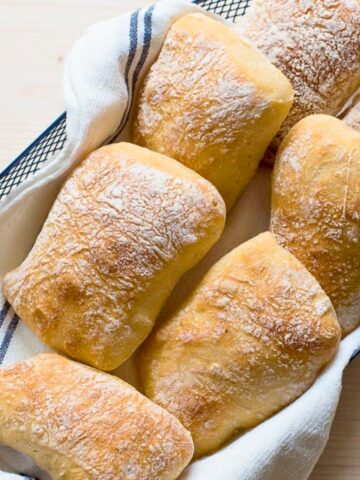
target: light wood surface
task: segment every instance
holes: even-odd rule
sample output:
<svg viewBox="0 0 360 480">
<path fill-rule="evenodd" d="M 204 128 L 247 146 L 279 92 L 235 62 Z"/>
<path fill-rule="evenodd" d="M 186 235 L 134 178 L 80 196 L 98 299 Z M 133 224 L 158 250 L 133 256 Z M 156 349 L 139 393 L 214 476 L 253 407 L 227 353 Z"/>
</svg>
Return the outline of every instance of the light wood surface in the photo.
<svg viewBox="0 0 360 480">
<path fill-rule="evenodd" d="M 0 56 L 1 60 L 0 91 L 0 170 L 4 167 L 64 110 L 61 88 L 61 77 L 65 57 L 75 39 L 79 37 L 89 24 L 118 15 L 127 10 L 136 8 L 153 2 L 144 0 L 0 0 Z M 360 358 L 351 364 L 345 372 L 343 393 L 328 445 L 310 479 L 315 480 L 360 480 Z"/>
</svg>

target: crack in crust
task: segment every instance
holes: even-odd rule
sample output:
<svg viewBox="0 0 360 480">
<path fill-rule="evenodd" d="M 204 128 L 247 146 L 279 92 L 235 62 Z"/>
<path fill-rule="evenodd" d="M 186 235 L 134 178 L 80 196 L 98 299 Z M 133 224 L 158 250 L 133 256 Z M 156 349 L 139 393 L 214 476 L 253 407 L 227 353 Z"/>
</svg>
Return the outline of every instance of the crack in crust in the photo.
<svg viewBox="0 0 360 480">
<path fill-rule="evenodd" d="M 236 248 L 213 266 L 193 292 L 176 313 L 155 330 L 141 349 L 137 357 L 137 367 L 142 386 L 147 396 L 176 416 L 192 434 L 197 458 L 217 449 L 241 430 L 255 426 L 297 398 L 310 387 L 321 370 L 335 354 L 340 340 L 340 329 L 330 300 L 315 279 L 296 258 L 276 243 L 274 237 L 268 232 L 258 236 Z"/>
<path fill-rule="evenodd" d="M 245 17 L 241 18 L 235 28 L 244 38 L 253 42 L 272 63 L 283 72 L 290 81 L 295 91 L 295 97 L 293 106 L 279 133 L 270 147 L 266 158 L 273 163 L 276 151 L 284 137 L 297 122 L 308 115 L 318 113 L 337 115 L 352 94 L 360 85 L 360 4 L 358 0 L 252 0 L 251 5 Z"/>
<path fill-rule="evenodd" d="M 290 83 L 258 50 L 242 40 L 229 27 L 202 14 L 192 14 L 183 17 L 173 25 L 168 33 L 158 58 L 152 66 L 141 88 L 133 131 L 133 138 L 136 143 L 172 157 L 198 172 L 216 186 L 223 197 L 228 209 L 232 206 L 238 195 L 250 181 L 268 145 L 279 129 L 291 106 L 293 95 Z"/>
<path fill-rule="evenodd" d="M 21 318 L 48 344 L 72 357 L 104 370 L 112 370 L 125 361 L 150 332 L 160 309 L 181 275 L 199 260 L 219 237 L 224 224 L 225 208 L 221 197 L 212 185 L 190 170 L 171 159 L 136 146 L 122 143 L 104 147 L 92 154 L 79 166 L 65 183 L 31 252 L 19 267 L 4 277 L 4 294 Z"/>
<path fill-rule="evenodd" d="M 193 452 L 193 445 L 190 434 L 173 416 L 144 397 L 122 380 L 68 360 L 55 354 L 43 354 L 0 370 L 0 442 L 29 456 L 55 480 L 175 480 L 191 459 Z"/>
<path fill-rule="evenodd" d="M 332 300 L 344 335 L 356 328 L 360 321 L 360 137 L 359 133 L 345 125 L 342 121 L 326 115 L 313 115 L 299 122 L 290 132 L 283 142 L 279 150 L 274 169 L 271 220 L 271 228 L 279 243 L 293 253 L 317 279 Z"/>
</svg>

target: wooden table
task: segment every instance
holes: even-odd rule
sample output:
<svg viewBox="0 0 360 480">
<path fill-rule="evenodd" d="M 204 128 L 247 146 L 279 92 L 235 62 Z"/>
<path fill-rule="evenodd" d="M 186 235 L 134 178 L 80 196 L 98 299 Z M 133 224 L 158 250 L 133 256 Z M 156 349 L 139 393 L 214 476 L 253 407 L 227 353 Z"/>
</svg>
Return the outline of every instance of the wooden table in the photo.
<svg viewBox="0 0 360 480">
<path fill-rule="evenodd" d="M 61 78 L 65 57 L 75 39 L 79 37 L 89 24 L 115 16 L 127 10 L 148 4 L 151 0 L 0 0 L 0 56 L 1 60 L 0 133 L 0 170 L 4 167 L 44 129 L 53 120 L 64 110 L 61 88 Z M 344 388 L 338 412 L 332 430 L 328 445 L 312 475 L 310 480 L 360 480 L 360 358 L 347 367 L 344 379 Z"/>
</svg>

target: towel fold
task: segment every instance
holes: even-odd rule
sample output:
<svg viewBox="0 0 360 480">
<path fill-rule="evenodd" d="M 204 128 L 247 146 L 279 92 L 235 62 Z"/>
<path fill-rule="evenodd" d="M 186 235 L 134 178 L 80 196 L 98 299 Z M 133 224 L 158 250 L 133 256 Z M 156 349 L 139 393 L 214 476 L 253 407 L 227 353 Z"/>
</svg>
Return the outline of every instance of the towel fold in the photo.
<svg viewBox="0 0 360 480">
<path fill-rule="evenodd" d="M 169 27 L 181 16 L 200 9 L 185 0 L 164 0 L 152 6 L 94 25 L 74 46 L 66 63 L 64 78 L 64 94 L 67 112 L 67 142 L 62 152 L 46 163 L 42 169 L 12 192 L 0 206 L 0 278 L 24 259 L 34 241 L 63 181 L 76 164 L 89 152 L 102 145 L 117 140 L 128 140 L 133 103 L 137 88 L 147 70 L 158 54 Z M 343 370 L 355 352 L 360 349 L 360 328 L 342 341 L 337 357 L 305 394 L 292 404 L 257 427 L 245 433 L 220 451 L 208 457 L 195 462 L 183 473 L 180 480 L 304 480 L 308 477 L 326 443 L 340 394 Z M 262 167 L 229 216 L 223 239 L 199 266 L 199 272 L 236 245 L 267 228 L 268 223 L 269 169 Z M 2 296 L 0 304 L 0 365 L 8 365 L 49 349 L 42 344 L 17 316 Z M 0 447 L 0 467 L 3 471 L 31 475 L 42 480 L 49 478 L 26 458 L 21 457 L 5 447 Z M 6 480 L 30 478 L 1 472 L 0 478 Z"/>
</svg>

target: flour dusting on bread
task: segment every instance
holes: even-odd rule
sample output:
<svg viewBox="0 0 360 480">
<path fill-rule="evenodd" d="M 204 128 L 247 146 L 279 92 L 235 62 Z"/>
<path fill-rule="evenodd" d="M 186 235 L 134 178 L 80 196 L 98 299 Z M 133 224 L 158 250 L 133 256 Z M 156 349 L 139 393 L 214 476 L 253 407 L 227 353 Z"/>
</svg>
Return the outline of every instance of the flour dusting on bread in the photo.
<svg viewBox="0 0 360 480">
<path fill-rule="evenodd" d="M 292 109 L 272 147 L 275 151 L 284 137 L 292 126 L 306 116 L 315 113 L 337 114 L 352 94 L 360 86 L 360 5 L 359 1 L 333 0 L 252 0 L 249 10 L 235 28 L 243 36 L 255 44 L 289 79 L 295 91 L 295 99 Z"/>
<path fill-rule="evenodd" d="M 5 276 L 4 285 L 5 295 L 23 320 L 28 323 L 43 340 L 51 346 L 77 359 L 106 370 L 115 368 L 124 361 L 149 333 L 160 309 L 180 276 L 200 259 L 218 238 L 224 225 L 225 210 L 223 200 L 211 184 L 193 172 L 171 159 L 130 144 L 114 144 L 94 152 L 80 165 L 65 183 L 31 252 L 19 267 Z"/>
</svg>

